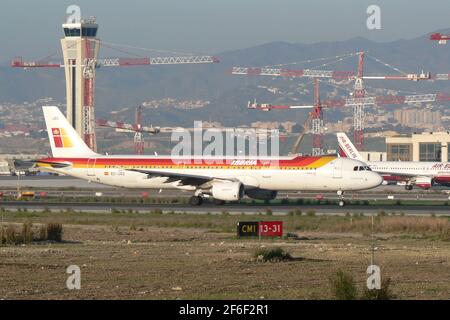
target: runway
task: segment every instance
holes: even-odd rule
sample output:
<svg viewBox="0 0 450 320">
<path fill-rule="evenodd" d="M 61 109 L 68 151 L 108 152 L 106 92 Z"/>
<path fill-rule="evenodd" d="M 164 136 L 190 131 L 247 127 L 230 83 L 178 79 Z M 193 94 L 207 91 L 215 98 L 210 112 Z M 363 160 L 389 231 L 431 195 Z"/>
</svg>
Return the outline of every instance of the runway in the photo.
<svg viewBox="0 0 450 320">
<path fill-rule="evenodd" d="M 159 212 L 168 213 L 207 214 L 240 214 L 249 215 L 266 214 L 281 215 L 286 215 L 295 210 L 299 210 L 304 214 L 312 213 L 319 215 L 335 215 L 358 214 L 370 215 L 382 212 L 386 214 L 423 215 L 450 216 L 450 206 L 428 205 L 348 205 L 344 207 L 340 207 L 336 205 L 270 205 L 236 204 L 216 205 L 212 203 L 206 203 L 201 206 L 194 206 L 183 204 L 152 204 L 130 203 L 108 203 L 94 202 L 90 203 L 68 202 L 63 203 L 31 201 L 1 201 L 0 207 L 7 210 L 17 210 L 22 209 L 41 211 L 49 209 L 53 211 L 61 211 L 70 210 L 84 212 L 117 213 L 120 211 L 131 211 L 139 213 Z"/>
<path fill-rule="evenodd" d="M 0 188 L 17 188 L 17 186 L 24 188 L 70 188 L 93 189 L 99 189 L 110 188 L 110 186 L 100 184 L 87 181 L 86 180 L 78 179 L 68 176 L 31 176 L 0 176 Z"/>
<path fill-rule="evenodd" d="M 122 198 L 139 199 L 143 197 L 160 198 L 175 198 L 184 197 L 189 198 L 192 194 L 188 192 L 181 192 L 177 190 L 165 190 L 161 192 L 157 190 L 127 189 L 111 187 L 65 176 L 23 176 L 19 177 L 3 176 L 0 179 L 0 191 L 6 196 L 16 197 L 18 186 L 21 191 L 30 190 L 37 192 L 46 192 L 47 201 L 0 201 L 0 206 L 9 210 L 25 209 L 42 211 L 46 208 L 53 210 L 64 210 L 69 209 L 82 212 L 99 212 L 110 213 L 115 210 L 131 210 L 141 212 L 148 212 L 159 208 L 164 212 L 170 212 L 200 214 L 218 214 L 224 212 L 232 214 L 265 214 L 269 208 L 275 214 L 287 214 L 297 208 L 304 213 L 309 211 L 319 215 L 345 214 L 349 213 L 376 214 L 381 212 L 411 215 L 426 215 L 433 214 L 450 216 L 450 206 L 438 205 L 395 205 L 393 201 L 449 201 L 448 188 L 434 188 L 430 190 L 415 189 L 407 192 L 402 186 L 382 186 L 368 191 L 345 193 L 346 200 L 359 200 L 384 201 L 384 204 L 358 205 L 348 205 L 342 208 L 335 205 L 314 204 L 296 205 L 271 204 L 263 205 L 231 203 L 220 206 L 207 202 L 203 205 L 198 207 L 182 204 L 153 204 L 131 203 L 112 203 L 101 200 L 105 198 Z M 339 199 L 335 193 L 306 192 L 279 192 L 277 199 L 314 199 L 319 196 L 331 200 Z M 82 197 L 97 197 L 97 202 L 84 202 L 72 201 Z M 67 197 L 69 202 L 52 202 L 51 197 Z M 393 203 L 389 205 L 385 205 L 388 199 Z"/>
</svg>

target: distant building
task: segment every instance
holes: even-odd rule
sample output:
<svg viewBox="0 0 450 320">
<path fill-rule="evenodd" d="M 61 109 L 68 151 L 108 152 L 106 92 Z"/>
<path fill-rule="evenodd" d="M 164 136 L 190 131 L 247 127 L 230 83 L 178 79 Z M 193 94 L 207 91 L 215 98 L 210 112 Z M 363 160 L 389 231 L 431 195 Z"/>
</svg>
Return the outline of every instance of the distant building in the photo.
<svg viewBox="0 0 450 320">
<path fill-rule="evenodd" d="M 394 112 L 394 117 L 400 125 L 408 127 L 417 128 L 427 128 L 431 126 L 436 128 L 441 126 L 441 119 L 442 115 L 440 111 L 433 111 L 429 109 L 399 109 Z"/>
<path fill-rule="evenodd" d="M 379 161 L 386 161 L 387 159 L 387 154 L 386 152 L 368 151 L 360 151 L 359 153 L 365 161 L 370 161 L 374 162 Z"/>
<path fill-rule="evenodd" d="M 340 132 L 347 132 L 352 129 L 353 123 L 350 121 L 342 121 L 340 120 L 335 123 L 330 122 L 326 123 L 327 130 L 329 133 Z"/>
<path fill-rule="evenodd" d="M 10 175 L 11 173 L 11 171 L 9 165 L 7 161 L 0 161 L 0 175 Z"/>
<path fill-rule="evenodd" d="M 259 121 L 251 123 L 251 127 L 253 128 L 260 129 L 267 129 L 274 130 L 279 129 L 280 125 L 280 123 L 278 122 L 266 122 Z"/>
<path fill-rule="evenodd" d="M 426 132 L 419 134 L 414 134 L 406 136 L 395 136 L 386 138 L 387 156 L 387 161 L 437 161 L 448 162 L 449 158 L 450 132 Z"/>
</svg>

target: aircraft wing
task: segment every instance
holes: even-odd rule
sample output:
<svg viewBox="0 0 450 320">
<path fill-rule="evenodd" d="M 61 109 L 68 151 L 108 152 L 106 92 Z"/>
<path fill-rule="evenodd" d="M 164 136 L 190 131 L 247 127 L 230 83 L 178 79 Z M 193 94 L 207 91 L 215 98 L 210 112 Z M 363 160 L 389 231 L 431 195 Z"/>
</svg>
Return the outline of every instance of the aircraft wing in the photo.
<svg viewBox="0 0 450 320">
<path fill-rule="evenodd" d="M 14 167 L 17 169 L 28 169 L 32 167 L 35 164 L 34 161 L 28 161 L 16 159 L 14 159 L 13 162 Z"/>
<path fill-rule="evenodd" d="M 128 171 L 132 171 L 147 174 L 148 178 L 159 177 L 166 177 L 168 178 L 166 182 L 174 182 L 179 181 L 183 185 L 188 185 L 199 186 L 204 184 L 213 180 L 220 180 L 235 181 L 234 179 L 218 178 L 218 177 L 198 175 L 175 173 L 164 172 L 152 170 L 138 169 L 128 169 Z"/>
<path fill-rule="evenodd" d="M 407 178 L 418 177 L 418 175 L 416 174 L 398 173 L 388 172 L 384 172 L 381 170 L 377 170 L 375 171 L 381 175 L 386 175 L 402 177 Z"/>
</svg>

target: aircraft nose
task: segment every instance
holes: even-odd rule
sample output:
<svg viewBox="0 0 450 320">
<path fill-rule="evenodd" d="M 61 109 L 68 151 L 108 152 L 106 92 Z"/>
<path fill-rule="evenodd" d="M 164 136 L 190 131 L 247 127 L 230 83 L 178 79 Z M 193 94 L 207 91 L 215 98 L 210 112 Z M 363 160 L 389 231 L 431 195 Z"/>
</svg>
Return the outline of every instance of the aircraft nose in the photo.
<svg viewBox="0 0 450 320">
<path fill-rule="evenodd" d="M 378 173 L 372 172 L 371 173 L 371 177 L 370 181 L 373 182 L 373 186 L 371 187 L 376 187 L 382 184 L 383 180 L 383 178 Z"/>
</svg>

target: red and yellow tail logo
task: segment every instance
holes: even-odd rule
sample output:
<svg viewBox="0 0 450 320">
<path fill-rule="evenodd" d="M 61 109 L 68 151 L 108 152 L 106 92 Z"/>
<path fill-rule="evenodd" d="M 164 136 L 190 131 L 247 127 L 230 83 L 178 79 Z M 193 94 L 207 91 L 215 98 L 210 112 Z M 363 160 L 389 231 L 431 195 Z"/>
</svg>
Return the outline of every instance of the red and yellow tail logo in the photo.
<svg viewBox="0 0 450 320">
<path fill-rule="evenodd" d="M 63 128 L 52 128 L 52 131 L 54 143 L 56 148 L 65 148 L 72 147 L 73 145 L 71 140 L 69 136 L 68 136 Z"/>
</svg>

